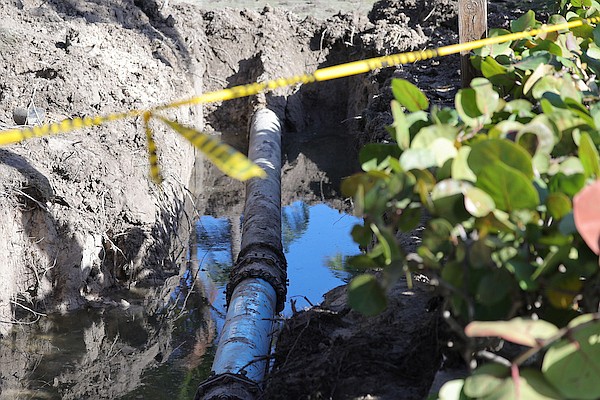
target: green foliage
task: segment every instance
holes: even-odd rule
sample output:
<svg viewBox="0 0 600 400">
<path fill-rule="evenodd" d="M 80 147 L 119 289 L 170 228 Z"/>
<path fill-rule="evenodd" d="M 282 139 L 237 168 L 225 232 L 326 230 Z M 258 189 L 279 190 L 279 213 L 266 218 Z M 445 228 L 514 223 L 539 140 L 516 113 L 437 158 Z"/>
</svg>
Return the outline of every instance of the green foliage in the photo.
<svg viewBox="0 0 600 400">
<path fill-rule="evenodd" d="M 360 156 L 365 173 L 355 175 L 343 182 L 343 194 L 354 197 L 358 211 L 364 215 L 365 225 L 352 231 L 354 239 L 363 246 L 376 239 L 370 251 L 350 261 L 358 268 L 377 268 L 383 271 L 382 280 L 359 275 L 349 286 L 351 305 L 370 315 L 385 306 L 384 293 L 399 276 L 425 271 L 444 300 L 444 309 L 459 326 L 466 326 L 466 337 L 494 336 L 525 346 L 524 354 L 503 364 L 483 364 L 468 378 L 451 382 L 441 389 L 439 399 L 554 399 L 599 398 L 600 352 L 599 292 L 600 212 L 594 203 L 600 196 L 600 132 L 600 94 L 596 77 L 600 71 L 600 28 L 585 27 L 480 49 L 471 58 L 484 77 L 474 79 L 469 87 L 458 91 L 454 108 L 430 108 L 425 95 L 407 81 L 393 80 L 392 87 L 395 98 L 391 106 L 394 122 L 390 131 L 397 145 L 369 145 Z M 595 0 L 560 3 L 565 16 L 551 16 L 550 23 L 598 15 L 600 7 Z M 405 254 L 393 233 L 417 228 L 423 214 L 428 215 L 421 244 L 415 254 Z M 511 24 L 512 32 L 537 27 L 541 24 L 531 11 Z M 535 353 L 543 354 L 542 368 L 522 366 Z M 476 349 L 479 342 L 471 338 L 467 348 Z M 505 35 L 508 31 L 492 30 L 491 35 Z"/>
<path fill-rule="evenodd" d="M 352 307 L 360 311 L 366 315 L 377 315 L 386 308 L 387 300 L 381 289 L 381 287 L 374 276 L 365 274 L 359 276 L 351 281 L 349 286 L 350 288 L 349 302 Z"/>
<path fill-rule="evenodd" d="M 413 112 L 421 110 L 426 110 L 429 106 L 429 102 L 427 98 L 416 86 L 409 82 L 404 80 L 394 80 L 392 84 L 392 91 L 397 101 L 409 111 Z"/>
</svg>

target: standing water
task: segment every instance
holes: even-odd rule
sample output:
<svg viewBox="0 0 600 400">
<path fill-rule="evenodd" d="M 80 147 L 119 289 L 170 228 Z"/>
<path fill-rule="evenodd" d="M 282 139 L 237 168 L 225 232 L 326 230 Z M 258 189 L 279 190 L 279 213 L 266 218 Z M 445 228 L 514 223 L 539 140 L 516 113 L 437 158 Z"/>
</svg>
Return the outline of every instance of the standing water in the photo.
<svg viewBox="0 0 600 400">
<path fill-rule="evenodd" d="M 148 314 L 147 292 L 143 289 L 122 294 L 124 301 L 116 294 L 114 302 L 103 308 L 82 310 L 64 316 L 52 315 L 43 318 L 36 324 L 24 325 L 14 330 L 11 336 L 0 339 L 0 361 L 14 364 L 15 375 L 3 378 L 0 398 L 45 399 L 109 398 L 158 400 L 167 398 L 192 399 L 196 388 L 209 375 L 217 339 L 225 314 L 224 291 L 236 251 L 236 224 L 240 223 L 239 218 L 204 216 L 196 223 L 196 259 L 189 263 L 198 265 L 195 278 L 194 268 L 190 268 L 169 295 L 171 302 L 153 314 Z M 331 208 L 324 204 L 309 205 L 300 201 L 282 208 L 282 228 L 283 244 L 288 264 L 288 299 L 283 315 L 290 316 L 294 308 L 298 310 L 320 302 L 325 291 L 349 281 L 353 274 L 345 268 L 345 258 L 359 252 L 349 233 L 359 219 Z M 203 293 L 207 300 L 203 301 L 199 293 Z"/>
<path fill-rule="evenodd" d="M 292 313 L 292 302 L 298 310 L 321 302 L 323 294 L 334 287 L 347 283 L 353 274 L 346 267 L 346 257 L 358 254 L 358 248 L 352 239 L 350 233 L 353 226 L 362 222 L 358 218 L 338 211 L 324 204 L 309 205 L 299 201 L 282 208 L 282 242 L 288 265 L 288 299 L 283 314 L 289 317 Z M 202 216 L 197 224 L 198 246 L 198 256 L 200 263 L 201 278 L 205 286 L 211 288 L 208 298 L 219 312 L 224 310 L 224 292 L 229 272 L 235 257 L 231 236 L 232 222 L 227 217 L 215 218 L 211 216 Z"/>
</svg>

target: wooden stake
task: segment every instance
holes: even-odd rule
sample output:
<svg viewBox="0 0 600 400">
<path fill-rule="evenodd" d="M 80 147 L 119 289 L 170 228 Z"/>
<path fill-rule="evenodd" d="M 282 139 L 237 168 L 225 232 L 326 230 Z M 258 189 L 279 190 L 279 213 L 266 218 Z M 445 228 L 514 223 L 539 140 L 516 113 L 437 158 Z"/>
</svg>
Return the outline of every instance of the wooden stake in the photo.
<svg viewBox="0 0 600 400">
<path fill-rule="evenodd" d="M 459 10 L 458 14 L 459 24 L 459 39 L 460 43 L 477 40 L 487 36 L 487 0 L 458 0 Z M 478 73 L 471 64 L 469 58 L 469 52 L 461 52 L 461 81 L 462 87 L 468 87 L 471 81 Z"/>
</svg>

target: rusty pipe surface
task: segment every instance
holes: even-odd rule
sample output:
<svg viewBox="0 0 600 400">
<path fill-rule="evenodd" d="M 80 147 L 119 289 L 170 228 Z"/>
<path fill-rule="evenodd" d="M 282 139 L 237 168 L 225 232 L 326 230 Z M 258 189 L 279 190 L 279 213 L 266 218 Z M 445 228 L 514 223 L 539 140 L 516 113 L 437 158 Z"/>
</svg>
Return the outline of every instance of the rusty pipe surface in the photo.
<svg viewBox="0 0 600 400">
<path fill-rule="evenodd" d="M 246 185 L 246 198 L 244 208 L 241 249 L 236 264 L 232 270 L 227 288 L 227 301 L 229 302 L 236 286 L 246 279 L 251 277 L 263 279 L 271 284 L 277 293 L 277 304 L 276 311 L 282 311 L 285 303 L 286 291 L 286 265 L 281 242 L 281 125 L 275 113 L 268 109 L 261 109 L 255 113 L 251 124 L 248 157 L 255 163 L 265 170 L 267 175 L 265 179 L 254 178 L 249 180 Z"/>
<path fill-rule="evenodd" d="M 241 250 L 230 277 L 230 281 L 227 288 L 228 310 L 212 367 L 212 376 L 200 385 L 196 394 L 196 399 L 211 400 L 221 399 L 240 400 L 252 399 L 257 396 L 268 366 L 266 358 L 270 351 L 273 316 L 281 310 L 285 302 L 286 288 L 286 265 L 281 242 L 281 125 L 275 113 L 267 109 L 261 109 L 255 113 L 251 125 L 248 157 L 266 171 L 267 177 L 263 179 L 253 178 L 247 182 Z"/>
</svg>

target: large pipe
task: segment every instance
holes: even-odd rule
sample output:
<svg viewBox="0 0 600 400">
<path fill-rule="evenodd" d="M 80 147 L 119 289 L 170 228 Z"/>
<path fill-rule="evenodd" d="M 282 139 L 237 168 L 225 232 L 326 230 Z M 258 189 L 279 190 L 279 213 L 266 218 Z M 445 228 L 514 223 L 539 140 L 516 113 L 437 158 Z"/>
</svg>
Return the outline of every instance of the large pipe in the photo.
<svg viewBox="0 0 600 400">
<path fill-rule="evenodd" d="M 272 322 L 275 313 L 281 311 L 285 302 L 286 288 L 286 266 L 281 243 L 281 125 L 275 113 L 267 109 L 261 109 L 255 113 L 251 124 L 248 157 L 266 171 L 267 177 L 263 179 L 254 178 L 247 182 L 241 250 L 231 274 L 227 290 L 228 310 L 212 367 L 211 377 L 200 385 L 196 394 L 196 399 L 209 400 L 223 399 L 234 400 L 254 399 L 258 395 L 268 364 L 266 360 L 270 351 Z"/>
</svg>

